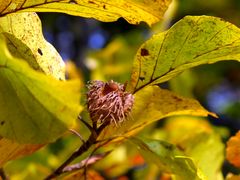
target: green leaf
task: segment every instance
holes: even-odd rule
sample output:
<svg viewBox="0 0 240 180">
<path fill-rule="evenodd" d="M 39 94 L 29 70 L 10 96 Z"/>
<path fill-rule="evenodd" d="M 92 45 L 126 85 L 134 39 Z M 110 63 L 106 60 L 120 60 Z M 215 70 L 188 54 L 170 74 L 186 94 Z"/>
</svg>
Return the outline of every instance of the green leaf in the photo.
<svg viewBox="0 0 240 180">
<path fill-rule="evenodd" d="M 196 83 L 199 83 L 199 81 L 196 76 L 195 71 L 194 72 L 189 69 L 189 70 L 184 71 L 184 72 L 168 81 L 170 89 L 180 95 L 183 95 L 185 97 L 194 97 L 194 90 Z"/>
<path fill-rule="evenodd" d="M 42 33 L 42 29 L 41 22 L 36 13 L 14 13 L 0 18 L 0 32 L 5 36 L 7 41 L 7 45 L 12 55 L 19 58 L 26 60 L 35 70 L 41 71 L 48 75 L 50 75 L 58 79 L 65 80 L 65 68 L 64 63 L 61 57 L 52 45 L 45 40 Z"/>
<path fill-rule="evenodd" d="M 210 115 L 215 116 L 215 114 L 209 112 L 200 105 L 199 102 L 193 99 L 186 98 L 179 96 L 172 92 L 168 90 L 162 89 L 157 86 L 147 86 L 134 94 L 134 103 L 131 115 L 118 127 L 115 127 L 114 125 L 107 127 L 101 137 L 102 138 L 109 138 L 115 136 L 122 136 L 127 137 L 131 136 L 135 134 L 151 123 L 166 117 L 177 115 L 187 115 L 202 116 L 206 116 Z"/>
<path fill-rule="evenodd" d="M 168 137 L 167 141 L 171 141 L 172 143 L 176 144 L 183 153 L 187 156 L 191 157 L 196 163 L 196 165 L 201 171 L 207 179 L 222 180 L 223 178 L 222 174 L 221 169 L 224 159 L 224 145 L 218 133 L 214 131 L 208 121 L 201 118 L 191 117 L 174 117 L 167 121 L 165 129 Z"/>
<path fill-rule="evenodd" d="M 52 142 L 64 133 L 68 128 L 72 126 L 82 108 L 79 103 L 80 95 L 80 81 L 59 81 L 34 70 L 24 61 L 11 56 L 7 48 L 2 36 L 0 36 L 0 95 L 0 136 L 13 140 L 19 143 L 32 143 L 36 144 Z"/>
<path fill-rule="evenodd" d="M 148 163 L 155 163 L 158 167 L 160 171 L 168 173 L 174 174 L 178 180 L 183 180 L 188 179 L 195 180 L 206 179 L 202 177 L 201 173 L 197 168 L 194 163 L 192 159 L 181 154 L 174 145 L 168 143 L 163 141 L 146 139 L 143 141 L 139 139 L 135 138 L 131 138 L 130 141 L 137 145 L 140 152 L 144 158 Z"/>
<path fill-rule="evenodd" d="M 206 16 L 187 16 L 178 22 L 167 31 L 155 35 L 141 46 L 136 55 L 133 66 L 130 89 L 131 91 L 135 92 L 146 86 L 164 82 L 172 78 L 187 69 L 204 64 L 209 64 L 224 60 L 240 60 L 240 30 L 235 26 L 219 18 Z"/>
<path fill-rule="evenodd" d="M 119 18 L 122 17 L 132 24 L 137 24 L 143 21 L 150 25 L 157 22 L 161 20 L 171 1 L 172 0 L 123 0 L 119 1 L 111 0 L 75 0 L 65 0 L 59 1 L 53 0 L 43 1 L 27 0 L 23 1 L 13 0 L 0 0 L 0 11 L 2 16 L 10 13 L 19 12 L 58 12 L 65 13 L 76 16 L 80 16 L 90 18 L 94 18 L 101 21 L 108 22 L 115 21 Z"/>
</svg>

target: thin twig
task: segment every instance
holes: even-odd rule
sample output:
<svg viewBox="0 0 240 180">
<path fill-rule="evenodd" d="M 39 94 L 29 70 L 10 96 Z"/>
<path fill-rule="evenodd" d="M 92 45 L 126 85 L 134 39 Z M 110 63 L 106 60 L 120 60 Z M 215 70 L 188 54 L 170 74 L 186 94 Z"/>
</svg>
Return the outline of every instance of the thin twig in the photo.
<svg viewBox="0 0 240 180">
<path fill-rule="evenodd" d="M 68 172 L 70 172 L 82 169 L 83 168 L 86 166 L 88 166 L 97 162 L 107 156 L 111 151 L 108 151 L 102 154 L 98 154 L 94 155 L 89 158 L 89 157 L 83 160 L 79 163 L 78 163 L 71 165 L 65 167 L 62 171 L 63 173 Z"/>
<path fill-rule="evenodd" d="M 62 170 L 75 159 L 80 156 L 90 148 L 94 143 L 94 141 L 93 136 L 90 136 L 88 140 L 83 144 L 81 145 L 79 149 L 72 154 L 65 162 L 61 165 L 51 174 L 47 177 L 46 176 L 45 180 L 49 180 L 58 176 L 61 174 L 62 174 Z"/>
<path fill-rule="evenodd" d="M 8 180 L 9 179 L 6 175 L 3 169 L 4 168 L 0 168 L 0 176 L 2 180 Z"/>
<path fill-rule="evenodd" d="M 110 141 L 112 140 L 107 140 L 105 141 L 101 144 L 94 148 L 94 149 L 88 157 L 87 159 L 86 157 L 86 162 L 84 164 L 84 176 L 86 180 L 87 178 L 87 167 L 89 163 L 88 161 L 92 158 L 94 153 L 101 147 L 105 145 Z M 109 152 L 106 152 L 104 157 L 108 155 L 111 151 L 107 151 Z"/>
<path fill-rule="evenodd" d="M 92 129 L 91 132 L 91 134 L 86 142 L 79 147 L 65 162 L 61 165 L 51 174 L 44 179 L 46 180 L 50 180 L 62 174 L 63 173 L 63 169 L 74 160 L 78 157 L 82 155 L 85 152 L 93 145 L 96 143 L 98 135 L 101 133 L 108 124 L 108 122 L 105 122 L 96 129 Z"/>
<path fill-rule="evenodd" d="M 87 127 L 91 132 L 94 131 L 94 128 L 89 125 L 79 114 L 78 119 L 82 122 L 83 122 L 86 127 L 87 125 Z"/>
<path fill-rule="evenodd" d="M 81 135 L 82 134 L 80 134 L 76 131 L 73 129 L 69 129 L 69 131 L 78 136 L 84 145 L 85 141 Z"/>
</svg>

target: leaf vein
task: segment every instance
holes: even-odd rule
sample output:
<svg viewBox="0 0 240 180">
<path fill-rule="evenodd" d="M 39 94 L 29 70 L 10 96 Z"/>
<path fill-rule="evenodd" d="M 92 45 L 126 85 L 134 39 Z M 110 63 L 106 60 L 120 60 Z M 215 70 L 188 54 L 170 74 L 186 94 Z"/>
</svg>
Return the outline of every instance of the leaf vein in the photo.
<svg viewBox="0 0 240 180">
<path fill-rule="evenodd" d="M 10 0 L 6 7 L 2 9 L 2 11 L 0 13 L 1 14 L 9 7 L 12 2 L 12 0 Z M 1 15 L 0 14 L 0 16 L 1 16 Z"/>
<path fill-rule="evenodd" d="M 227 25 L 218 31 L 207 41 L 206 40 L 206 44 L 213 40 L 215 38 L 216 38 L 217 35 L 230 26 L 232 25 L 230 24 Z"/>
<path fill-rule="evenodd" d="M 157 59 L 154 66 L 152 75 L 151 76 L 150 82 L 153 80 L 154 74 L 156 70 L 157 64 L 158 66 L 159 58 L 159 57 L 161 53 L 163 45 L 169 32 L 168 30 L 164 37 L 163 42 L 162 42 L 158 52 Z"/>
<path fill-rule="evenodd" d="M 189 39 L 190 35 L 192 34 L 195 29 L 196 26 L 202 17 L 199 17 L 194 23 L 193 27 L 192 27 L 188 33 L 188 36 L 187 34 L 186 38 L 181 46 L 181 47 L 178 52 L 175 58 L 172 62 L 172 64 L 168 72 L 167 73 L 171 70 L 172 66 L 174 63 L 175 62 L 179 59 L 179 57 L 181 54 L 184 47 L 184 46 Z"/>
<path fill-rule="evenodd" d="M 141 69 L 142 63 L 140 58 L 138 62 L 139 62 L 139 71 L 136 85 L 134 89 L 134 92 L 136 92 L 136 88 L 139 82 L 141 74 Z"/>
</svg>

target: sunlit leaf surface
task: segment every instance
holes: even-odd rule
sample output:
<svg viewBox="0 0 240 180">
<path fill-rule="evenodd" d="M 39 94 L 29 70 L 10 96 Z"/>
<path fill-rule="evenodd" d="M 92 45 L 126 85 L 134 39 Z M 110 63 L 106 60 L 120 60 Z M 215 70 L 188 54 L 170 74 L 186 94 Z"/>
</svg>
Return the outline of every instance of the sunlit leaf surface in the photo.
<svg viewBox="0 0 240 180">
<path fill-rule="evenodd" d="M 40 144 L 54 141 L 70 127 L 74 124 L 74 122 L 82 108 L 79 103 L 80 95 L 79 88 L 80 90 L 80 81 L 59 81 L 34 70 L 25 62 L 12 56 L 9 52 L 3 37 L 1 35 L 0 42 L 0 121 L 0 136 L 10 139 L 19 143 L 31 143 Z"/>
<path fill-rule="evenodd" d="M 133 66 L 130 89 L 131 91 L 135 92 L 148 85 L 156 84 L 164 82 L 168 80 L 187 69 L 203 64 L 209 64 L 224 60 L 240 60 L 240 30 L 234 25 L 224 21 L 220 18 L 204 16 L 187 16 L 178 22 L 167 31 L 155 35 L 140 47 L 136 55 Z"/>
<path fill-rule="evenodd" d="M 106 22 L 116 21 L 118 18 L 122 17 L 132 24 L 137 24 L 143 21 L 150 25 L 157 22 L 161 20 L 171 1 L 172 0 L 122 0 L 118 1 L 112 0 L 73 0 L 47 0 L 49 1 L 41 0 L 36 1 L 34 0 L 0 0 L 0 14 L 4 15 L 15 12 L 59 12 L 66 13 L 72 15 L 98 19 L 98 20 Z"/>
<path fill-rule="evenodd" d="M 6 38 L 8 47 L 12 55 L 25 60 L 36 70 L 42 71 L 48 75 L 50 75 L 58 79 L 65 80 L 65 68 L 64 63 L 61 57 L 52 45 L 45 40 L 42 33 L 42 26 L 39 18 L 36 13 L 14 13 L 0 18 L 0 31 Z"/>
<path fill-rule="evenodd" d="M 134 99 L 134 104 L 132 112 L 128 119 L 117 127 L 113 125 L 107 128 L 103 134 L 102 134 L 105 138 L 118 135 L 128 137 L 138 132 L 149 124 L 166 117 L 176 115 L 189 115 L 202 116 L 215 115 L 209 112 L 200 105 L 199 102 L 193 99 L 186 98 L 179 96 L 172 92 L 168 90 L 162 89 L 157 86 L 147 86 L 134 94 L 135 101 Z"/>
</svg>

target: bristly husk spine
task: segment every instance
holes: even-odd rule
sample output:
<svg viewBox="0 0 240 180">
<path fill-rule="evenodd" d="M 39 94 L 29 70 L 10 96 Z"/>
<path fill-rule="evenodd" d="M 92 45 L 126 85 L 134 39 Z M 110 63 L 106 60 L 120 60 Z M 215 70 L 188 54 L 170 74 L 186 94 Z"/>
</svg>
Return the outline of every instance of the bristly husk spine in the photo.
<svg viewBox="0 0 240 180">
<path fill-rule="evenodd" d="M 112 79 L 111 81 L 104 83 L 106 82 L 98 81 L 93 81 L 88 84 L 87 101 L 87 106 L 93 123 L 97 128 L 97 124 L 100 124 L 105 122 L 114 123 L 115 125 L 119 125 L 122 122 L 127 119 L 127 118 L 131 112 L 134 101 L 134 98 L 132 94 L 125 91 L 125 85 L 115 82 Z"/>
</svg>

